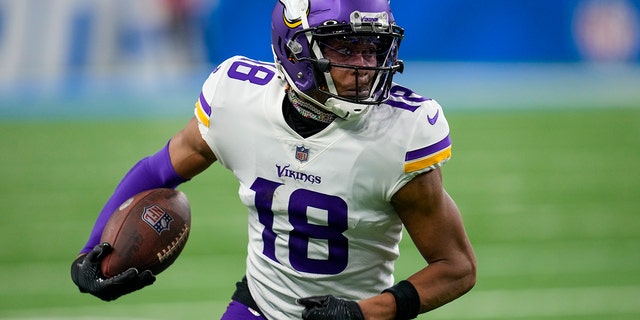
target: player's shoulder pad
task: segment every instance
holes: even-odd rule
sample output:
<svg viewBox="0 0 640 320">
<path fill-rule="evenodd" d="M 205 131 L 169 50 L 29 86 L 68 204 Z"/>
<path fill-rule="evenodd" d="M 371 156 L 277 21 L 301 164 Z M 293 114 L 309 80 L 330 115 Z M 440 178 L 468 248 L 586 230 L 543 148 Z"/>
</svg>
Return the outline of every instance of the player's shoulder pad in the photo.
<svg viewBox="0 0 640 320">
<path fill-rule="evenodd" d="M 432 125 L 440 118 L 442 111 L 440 106 L 437 101 L 431 98 L 425 97 L 404 86 L 394 83 L 390 90 L 390 98 L 384 103 L 395 109 L 406 111 L 407 116 L 412 118 L 415 117 L 422 117 L 425 113 L 433 115 L 428 120 Z M 437 113 L 437 117 L 433 114 Z"/>
<path fill-rule="evenodd" d="M 392 107 L 412 112 L 414 112 L 420 108 L 425 102 L 432 101 L 433 99 L 423 96 L 404 86 L 394 83 L 390 89 L 389 99 L 384 103 Z"/>
<path fill-rule="evenodd" d="M 216 91 L 229 88 L 220 88 L 226 85 L 237 84 L 235 85 L 245 84 L 249 84 L 261 86 L 267 84 L 278 75 L 278 73 L 274 63 L 265 62 L 251 59 L 243 56 L 234 56 L 222 62 L 212 71 L 202 87 L 202 93 L 208 98 L 212 96 Z"/>
<path fill-rule="evenodd" d="M 443 162 L 450 157 L 450 151 L 449 127 L 442 108 L 436 100 L 417 94 L 413 90 L 394 83 L 390 91 L 390 98 L 385 104 L 396 110 L 397 122 L 396 126 L 406 141 L 405 172 L 421 171 Z"/>
<path fill-rule="evenodd" d="M 259 90 L 267 90 L 268 84 L 279 75 L 274 63 L 264 62 L 247 58 L 243 56 L 233 56 L 220 63 L 210 74 L 202 86 L 202 90 L 196 103 L 195 114 L 204 125 L 208 126 L 213 109 L 223 108 L 226 104 L 219 102 L 230 97 L 246 97 L 246 92 L 262 92 Z"/>
</svg>

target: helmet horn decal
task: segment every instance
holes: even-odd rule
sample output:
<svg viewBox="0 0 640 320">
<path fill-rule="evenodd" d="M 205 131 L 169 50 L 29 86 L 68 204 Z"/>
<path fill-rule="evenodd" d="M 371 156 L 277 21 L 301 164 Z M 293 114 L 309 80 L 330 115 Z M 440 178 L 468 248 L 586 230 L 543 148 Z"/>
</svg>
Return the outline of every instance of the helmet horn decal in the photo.
<svg viewBox="0 0 640 320">
<path fill-rule="evenodd" d="M 305 17 L 309 14 L 310 10 L 309 0 L 279 0 L 284 7 L 283 16 L 284 22 L 289 28 L 293 29 L 299 27 L 302 23 L 302 17 L 305 16 Z"/>
</svg>

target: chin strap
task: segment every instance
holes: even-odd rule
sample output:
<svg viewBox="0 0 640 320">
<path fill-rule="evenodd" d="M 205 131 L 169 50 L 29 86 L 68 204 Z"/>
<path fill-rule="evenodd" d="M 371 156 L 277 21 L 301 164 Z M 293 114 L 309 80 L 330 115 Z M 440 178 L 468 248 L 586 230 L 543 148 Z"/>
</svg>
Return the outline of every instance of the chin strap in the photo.
<svg viewBox="0 0 640 320">
<path fill-rule="evenodd" d="M 334 113 L 343 119 L 347 119 L 355 117 L 360 115 L 366 111 L 369 105 L 353 103 L 331 97 L 325 103 L 325 108 L 330 111 Z"/>
<path fill-rule="evenodd" d="M 313 98 L 301 91 L 293 84 L 294 82 L 284 70 L 280 63 L 276 61 L 276 65 L 279 71 L 289 84 L 292 90 L 301 98 L 336 115 L 341 118 L 347 120 L 359 115 L 365 112 L 369 106 L 368 105 L 353 103 L 330 97 L 324 104 Z"/>
</svg>

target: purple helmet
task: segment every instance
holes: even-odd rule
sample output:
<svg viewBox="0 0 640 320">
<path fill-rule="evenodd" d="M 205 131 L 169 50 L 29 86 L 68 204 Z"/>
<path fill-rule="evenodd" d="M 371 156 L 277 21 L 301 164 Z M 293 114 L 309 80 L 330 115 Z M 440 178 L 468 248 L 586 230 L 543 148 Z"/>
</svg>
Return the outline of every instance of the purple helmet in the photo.
<svg viewBox="0 0 640 320">
<path fill-rule="evenodd" d="M 367 106 L 384 102 L 388 97 L 394 72 L 402 72 L 403 64 L 397 57 L 400 42 L 403 37 L 404 30 L 396 25 L 389 4 L 389 0 L 278 0 L 272 14 L 272 46 L 276 63 L 287 79 L 292 88 L 308 100 L 344 118 L 362 112 Z M 359 45 L 363 43 L 374 49 L 368 49 L 375 65 L 361 66 L 326 59 L 323 52 L 337 41 Z M 353 96 L 339 96 L 329 72 L 333 68 L 341 68 L 352 69 L 358 79 L 358 72 L 366 72 L 374 74 L 370 82 L 360 85 L 367 88 L 359 88 L 356 79 L 356 92 L 365 92 L 364 96 L 357 93 Z M 351 56 L 350 51 L 341 50 L 340 54 Z"/>
</svg>

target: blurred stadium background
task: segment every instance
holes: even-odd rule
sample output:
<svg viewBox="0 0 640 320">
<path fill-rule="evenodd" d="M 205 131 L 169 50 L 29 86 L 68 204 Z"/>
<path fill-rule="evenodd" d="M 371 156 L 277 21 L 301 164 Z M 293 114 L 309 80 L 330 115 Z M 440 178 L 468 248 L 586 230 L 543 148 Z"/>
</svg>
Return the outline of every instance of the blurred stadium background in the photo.
<svg viewBox="0 0 640 320">
<path fill-rule="evenodd" d="M 423 94 L 437 99 L 448 112 L 456 143 L 456 154 L 445 170 L 446 186 L 460 205 L 480 263 L 478 285 L 469 295 L 421 319 L 640 319 L 640 165 L 640 0 L 569 0 L 393 1 L 396 21 L 407 30 L 400 54 L 406 63 L 406 71 L 396 79 Z M 202 82 L 217 63 L 233 54 L 271 61 L 269 20 L 273 1 L 183 0 L 0 0 L 0 186 L 0 319 L 216 319 L 225 306 L 244 265 L 245 228 L 243 210 L 236 199 L 236 183 L 230 175 L 218 167 L 182 187 L 193 202 L 194 226 L 190 242 L 176 265 L 161 275 L 157 284 L 143 292 L 107 305 L 78 292 L 68 279 L 68 265 L 85 240 L 96 213 L 124 172 L 139 158 L 155 151 L 189 119 Z M 405 278 L 421 260 L 406 241 L 396 275 Z"/>
</svg>

